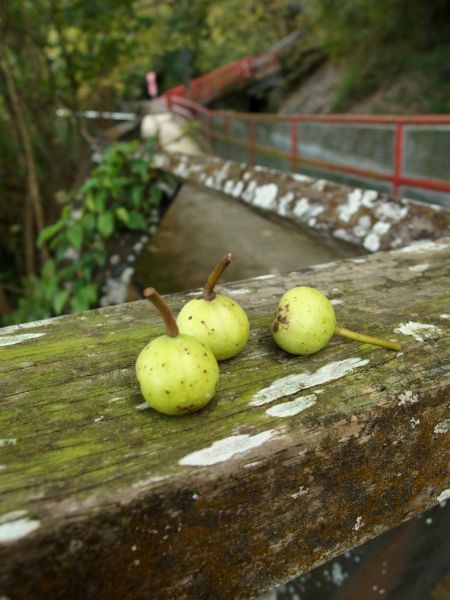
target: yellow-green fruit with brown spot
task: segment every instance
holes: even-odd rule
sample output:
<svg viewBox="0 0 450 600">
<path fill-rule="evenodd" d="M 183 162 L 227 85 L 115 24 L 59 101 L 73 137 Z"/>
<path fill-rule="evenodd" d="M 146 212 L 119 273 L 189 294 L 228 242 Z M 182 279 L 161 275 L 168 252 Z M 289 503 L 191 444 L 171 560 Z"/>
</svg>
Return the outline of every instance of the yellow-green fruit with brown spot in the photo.
<svg viewBox="0 0 450 600">
<path fill-rule="evenodd" d="M 163 335 L 151 341 L 140 353 L 136 362 L 136 373 L 142 394 L 147 403 L 156 410 L 167 415 L 180 415 L 196 411 L 204 407 L 212 398 L 215 394 L 219 378 L 219 370 L 217 362 L 209 348 L 189 335 L 180 334 L 175 336 Z"/>
<path fill-rule="evenodd" d="M 290 289 L 280 298 L 272 328 L 273 338 L 278 345 L 287 352 L 298 355 L 307 355 L 315 353 L 326 345 L 336 332 L 336 318 L 334 309 L 327 297 L 315 288 L 303 286 Z"/>
<path fill-rule="evenodd" d="M 181 310 L 177 318 L 177 324 L 181 333 L 191 335 L 209 347 L 217 360 L 224 360 L 232 357 L 239 353 L 245 346 L 249 337 L 249 321 L 246 313 L 240 305 L 231 298 L 217 293 L 212 301 L 201 298 L 190 300 Z"/>
</svg>

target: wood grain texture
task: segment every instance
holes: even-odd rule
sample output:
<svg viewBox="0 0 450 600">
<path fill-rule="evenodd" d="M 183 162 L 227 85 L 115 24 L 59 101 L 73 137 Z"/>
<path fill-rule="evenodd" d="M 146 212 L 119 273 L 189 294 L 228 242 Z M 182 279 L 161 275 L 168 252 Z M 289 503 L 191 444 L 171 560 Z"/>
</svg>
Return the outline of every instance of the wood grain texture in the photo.
<svg viewBox="0 0 450 600">
<path fill-rule="evenodd" d="M 215 399 L 200 413 L 178 418 L 165 417 L 150 410 L 136 410 L 141 400 L 133 369 L 137 354 L 150 338 L 163 332 L 161 321 L 147 300 L 0 331 L 0 594 L 13 600 L 49 597 L 53 599 L 250 598 L 377 535 L 450 496 L 450 239 L 395 251 L 323 265 L 298 272 L 226 284 L 223 290 L 247 308 L 251 324 L 250 343 L 239 356 L 221 364 L 221 382 Z M 401 341 L 404 350 L 400 354 L 335 338 L 328 347 L 311 357 L 291 357 L 273 345 L 269 330 L 280 293 L 295 285 L 313 285 L 333 299 L 340 325 Z M 169 304 L 177 311 L 191 294 L 168 296 Z"/>
</svg>

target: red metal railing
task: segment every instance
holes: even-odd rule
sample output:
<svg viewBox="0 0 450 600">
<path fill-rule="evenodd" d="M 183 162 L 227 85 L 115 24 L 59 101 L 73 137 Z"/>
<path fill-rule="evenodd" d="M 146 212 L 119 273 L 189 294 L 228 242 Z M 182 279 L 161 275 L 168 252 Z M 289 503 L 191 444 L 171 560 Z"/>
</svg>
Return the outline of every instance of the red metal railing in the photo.
<svg viewBox="0 0 450 600">
<path fill-rule="evenodd" d="M 350 115 L 291 115 L 242 113 L 219 110 L 212 110 L 186 97 L 171 96 L 171 108 L 174 114 L 183 119 L 196 118 L 201 124 L 202 131 L 213 147 L 220 154 L 219 144 L 246 151 L 246 160 L 251 164 L 259 163 L 270 166 L 270 157 L 283 161 L 286 168 L 296 172 L 302 165 L 326 174 L 339 173 L 367 181 L 376 181 L 389 185 L 392 195 L 399 196 L 402 188 L 412 188 L 446 194 L 450 194 L 450 155 L 447 156 L 448 170 L 442 169 L 438 176 L 417 176 L 405 171 L 405 147 L 409 138 L 416 130 L 431 131 L 440 127 L 448 136 L 448 148 L 450 148 L 450 115 L 394 116 Z M 389 133 L 386 151 L 392 158 L 389 166 L 373 168 L 318 158 L 302 150 L 302 128 L 307 124 L 338 126 L 350 129 L 363 127 L 369 131 L 373 128 L 383 129 Z M 284 140 L 281 148 L 257 141 L 258 128 L 267 127 L 268 123 L 275 127 L 283 123 L 283 131 L 289 131 L 289 140 Z M 241 129 L 246 134 L 237 136 L 229 134 L 235 123 L 247 124 Z M 233 152 L 228 152 L 228 158 L 232 157 Z M 284 137 L 279 133 L 279 140 Z M 445 203 L 450 205 L 450 198 Z"/>
<path fill-rule="evenodd" d="M 260 76 L 266 75 L 276 71 L 279 67 L 278 57 L 275 52 L 270 51 L 254 57 L 245 57 L 231 63 L 225 65 L 211 72 L 191 80 L 189 88 L 183 85 L 179 85 L 167 91 L 164 95 L 167 104 L 167 108 L 171 109 L 174 98 L 189 98 L 194 101 L 203 102 L 210 100 L 216 96 L 220 95 L 228 89 L 238 88 L 242 86 L 250 79 Z"/>
</svg>

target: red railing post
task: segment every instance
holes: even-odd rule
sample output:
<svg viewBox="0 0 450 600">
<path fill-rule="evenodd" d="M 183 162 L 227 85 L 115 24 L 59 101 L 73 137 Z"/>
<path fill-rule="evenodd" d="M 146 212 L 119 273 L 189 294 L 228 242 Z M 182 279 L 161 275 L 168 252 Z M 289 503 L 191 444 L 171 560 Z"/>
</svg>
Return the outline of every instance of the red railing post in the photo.
<svg viewBox="0 0 450 600">
<path fill-rule="evenodd" d="M 297 165 L 297 155 L 298 153 L 297 149 L 298 145 L 298 123 L 295 119 L 291 119 L 290 124 L 291 149 L 291 171 L 296 173 Z"/>
<path fill-rule="evenodd" d="M 248 143 L 249 164 L 253 166 L 255 165 L 255 123 L 253 120 L 249 119 L 247 123 Z"/>
<path fill-rule="evenodd" d="M 404 124 L 401 122 L 397 122 L 395 126 L 394 145 L 394 154 L 393 177 L 393 187 L 392 192 L 394 197 L 397 198 L 399 195 L 399 191 L 401 183 L 402 169 L 403 158 L 404 142 Z"/>
</svg>

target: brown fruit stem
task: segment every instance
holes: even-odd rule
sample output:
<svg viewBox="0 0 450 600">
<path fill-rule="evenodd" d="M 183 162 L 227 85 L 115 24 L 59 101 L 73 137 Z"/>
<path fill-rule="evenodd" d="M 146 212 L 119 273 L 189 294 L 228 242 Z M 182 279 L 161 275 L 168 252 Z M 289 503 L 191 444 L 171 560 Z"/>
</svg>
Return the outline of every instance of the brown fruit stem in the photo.
<svg viewBox="0 0 450 600">
<path fill-rule="evenodd" d="M 393 350 L 397 351 L 401 351 L 401 346 L 397 343 L 391 341 L 354 332 L 344 327 L 336 326 L 335 334 L 351 339 L 356 341 L 363 342 Z"/>
<path fill-rule="evenodd" d="M 154 288 L 147 288 L 143 291 L 143 295 L 153 303 L 156 308 L 160 313 L 164 320 L 166 331 L 166 335 L 171 337 L 175 337 L 179 335 L 179 330 L 175 319 L 171 310 L 167 304 L 164 300 Z"/>
<path fill-rule="evenodd" d="M 216 296 L 214 289 L 217 282 L 224 271 L 228 266 L 235 258 L 234 254 L 229 253 L 215 266 L 213 270 L 210 274 L 204 286 L 202 294 L 202 298 L 209 301 L 213 300 Z"/>
</svg>

